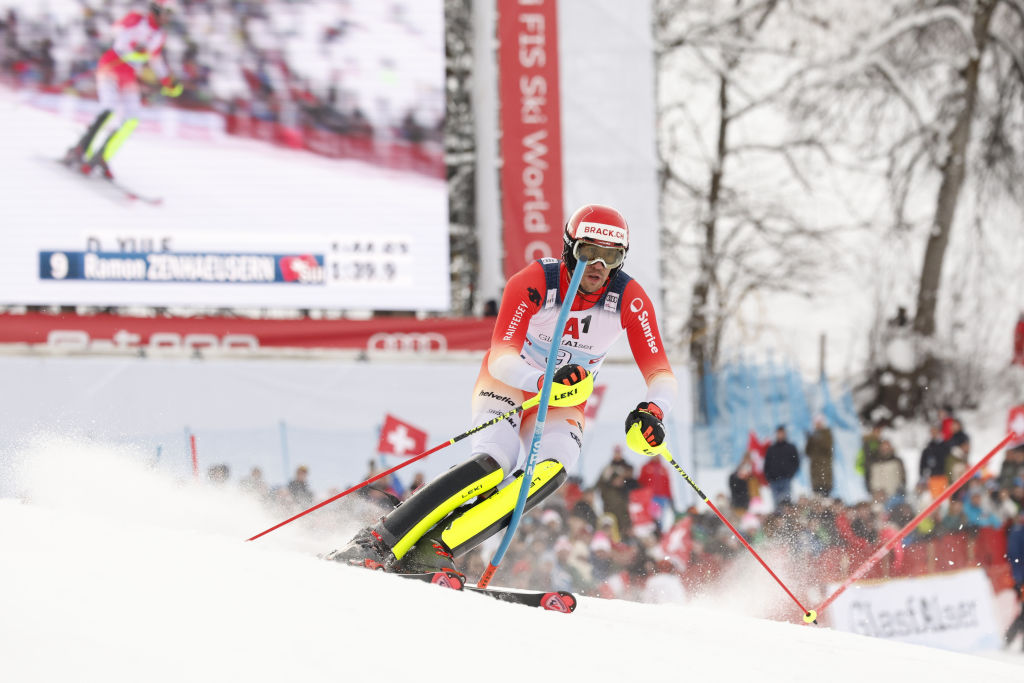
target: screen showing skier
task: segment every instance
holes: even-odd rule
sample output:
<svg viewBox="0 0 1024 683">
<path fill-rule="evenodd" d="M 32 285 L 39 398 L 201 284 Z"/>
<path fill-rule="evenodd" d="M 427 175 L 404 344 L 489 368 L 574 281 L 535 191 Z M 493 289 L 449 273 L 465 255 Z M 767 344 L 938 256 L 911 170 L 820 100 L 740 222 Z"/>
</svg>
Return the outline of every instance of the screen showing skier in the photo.
<svg viewBox="0 0 1024 683">
<path fill-rule="evenodd" d="M 0 86 L 0 107 L 5 123 L 0 139 L 9 159 L 8 190 L 0 202 L 8 226 L 0 254 L 0 304 L 117 306 L 121 305 L 313 308 L 376 310 L 447 310 L 450 305 L 448 194 L 444 157 L 445 49 L 443 1 L 262 3 L 244 12 L 230 12 L 210 4 L 163 0 L 97 2 L 76 0 L 0 0 L 0 8 L 16 17 L 26 57 Z"/>
</svg>

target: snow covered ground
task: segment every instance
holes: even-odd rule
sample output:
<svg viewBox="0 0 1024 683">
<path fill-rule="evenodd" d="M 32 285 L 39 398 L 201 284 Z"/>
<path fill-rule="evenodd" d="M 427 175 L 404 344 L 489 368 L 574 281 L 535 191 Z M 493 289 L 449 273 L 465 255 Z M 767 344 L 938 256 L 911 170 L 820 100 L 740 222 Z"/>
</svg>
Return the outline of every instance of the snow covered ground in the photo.
<svg viewBox="0 0 1024 683">
<path fill-rule="evenodd" d="M 23 452 L 21 461 L 8 461 L 0 476 L 15 482 L 20 495 L 0 500 L 0 670 L 5 681 L 268 681 L 387 680 L 412 676 L 423 681 L 448 681 L 481 676 L 491 680 L 586 680 L 829 681 L 833 683 L 898 680 L 1016 682 L 1024 679 L 1024 654 L 994 652 L 962 654 L 841 633 L 822 627 L 787 624 L 754 618 L 734 604 L 653 605 L 584 598 L 574 615 L 545 612 L 320 561 L 314 556 L 345 540 L 350 528 L 315 531 L 292 524 L 249 544 L 244 539 L 279 521 L 239 492 L 178 482 L 117 452 L 53 441 Z"/>
</svg>

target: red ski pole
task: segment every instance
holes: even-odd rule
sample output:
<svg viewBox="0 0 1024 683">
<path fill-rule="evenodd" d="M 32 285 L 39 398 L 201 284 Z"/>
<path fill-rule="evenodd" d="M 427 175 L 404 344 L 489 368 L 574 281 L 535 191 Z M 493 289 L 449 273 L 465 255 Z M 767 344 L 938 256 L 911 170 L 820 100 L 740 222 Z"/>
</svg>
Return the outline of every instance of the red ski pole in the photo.
<svg viewBox="0 0 1024 683">
<path fill-rule="evenodd" d="M 914 529 L 940 505 L 965 483 L 999 450 L 1015 437 L 1015 433 L 1011 432 L 986 455 L 964 473 L 913 519 L 904 526 L 899 532 L 877 548 L 873 554 L 851 573 L 845 581 L 817 608 L 818 613 L 822 611 L 835 601 L 848 587 L 861 578 L 899 542 Z"/>
<path fill-rule="evenodd" d="M 476 426 L 434 447 L 368 479 L 281 522 L 247 539 L 248 541 L 252 541 L 279 528 L 288 524 L 303 516 L 351 493 L 400 469 L 405 467 L 490 426 L 497 424 L 510 417 L 539 403 L 540 395 L 532 397 L 519 406 L 482 424 Z"/>
<path fill-rule="evenodd" d="M 637 423 L 631 427 L 627 435 L 627 444 L 634 451 L 650 456 L 662 455 L 687 482 L 714 513 L 729 529 L 803 612 L 803 620 L 807 623 L 816 623 L 816 611 L 806 609 L 789 589 L 745 539 L 728 520 L 673 458 L 668 449 L 664 444 L 654 447 L 650 446 L 642 434 L 640 425 Z"/>
</svg>

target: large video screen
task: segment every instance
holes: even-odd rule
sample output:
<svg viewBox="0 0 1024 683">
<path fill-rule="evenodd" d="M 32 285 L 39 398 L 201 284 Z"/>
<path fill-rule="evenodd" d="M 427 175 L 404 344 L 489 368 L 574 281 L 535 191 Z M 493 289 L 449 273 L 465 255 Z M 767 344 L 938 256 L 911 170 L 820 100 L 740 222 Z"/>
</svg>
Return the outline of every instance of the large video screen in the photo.
<svg viewBox="0 0 1024 683">
<path fill-rule="evenodd" d="M 5 151 L 0 208 L 0 304 L 120 305 L 442 310 L 449 308 L 448 204 L 443 153 L 444 99 L 444 23 L 442 0 L 298 0 L 255 3 L 171 0 L 162 28 L 168 36 L 159 56 L 121 70 L 121 92 L 137 86 L 141 104 L 135 111 L 119 99 L 93 151 L 120 130 L 121 118 L 138 120 L 107 164 L 113 179 L 83 174 L 83 164 L 59 162 L 111 100 L 97 92 L 99 68 L 131 11 L 146 15 L 149 3 L 94 0 L 0 0 L 0 13 L 9 27 L 0 82 L 0 145 Z M 152 61 L 162 58 L 183 91 L 170 97 Z"/>
</svg>

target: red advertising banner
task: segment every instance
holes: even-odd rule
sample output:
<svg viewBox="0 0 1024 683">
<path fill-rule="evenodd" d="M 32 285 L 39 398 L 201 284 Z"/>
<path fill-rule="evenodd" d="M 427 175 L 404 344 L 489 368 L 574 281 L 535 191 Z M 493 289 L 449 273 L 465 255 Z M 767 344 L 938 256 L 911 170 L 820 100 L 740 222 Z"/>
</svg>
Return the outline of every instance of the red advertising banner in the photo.
<svg viewBox="0 0 1024 683">
<path fill-rule="evenodd" d="M 344 349 L 438 353 L 449 351 L 482 351 L 489 347 L 495 318 L 384 318 L 369 320 L 328 320 L 294 319 L 279 320 L 202 317 L 190 318 L 156 317 L 152 318 L 130 317 L 105 314 L 83 316 L 28 313 L 24 314 L 0 314 L 0 344 L 22 344 L 70 352 L 100 351 L 105 352 L 135 349 L 204 349 L 239 350 L 265 348 Z"/>
<path fill-rule="evenodd" d="M 531 261 L 544 256 L 557 256 L 561 253 L 562 199 L 562 178 L 556 0 L 508 0 L 498 3 L 498 16 L 501 146 L 502 165 L 501 178 L 505 260 L 504 271 L 508 278 Z"/>
</svg>

